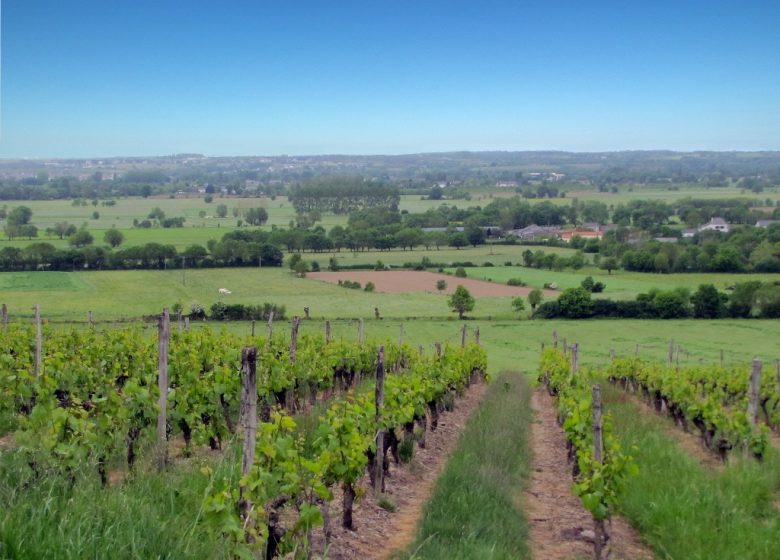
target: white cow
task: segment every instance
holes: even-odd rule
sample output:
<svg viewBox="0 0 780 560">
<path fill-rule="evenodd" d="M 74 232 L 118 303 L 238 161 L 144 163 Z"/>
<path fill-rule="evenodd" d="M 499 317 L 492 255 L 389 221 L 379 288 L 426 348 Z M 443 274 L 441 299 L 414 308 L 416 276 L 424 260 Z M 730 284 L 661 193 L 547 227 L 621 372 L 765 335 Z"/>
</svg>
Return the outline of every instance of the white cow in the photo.
<svg viewBox="0 0 780 560">
<path fill-rule="evenodd" d="M 232 292 L 229 290 L 225 288 L 220 288 L 219 287 L 218 292 L 220 295 L 230 295 Z"/>
</svg>

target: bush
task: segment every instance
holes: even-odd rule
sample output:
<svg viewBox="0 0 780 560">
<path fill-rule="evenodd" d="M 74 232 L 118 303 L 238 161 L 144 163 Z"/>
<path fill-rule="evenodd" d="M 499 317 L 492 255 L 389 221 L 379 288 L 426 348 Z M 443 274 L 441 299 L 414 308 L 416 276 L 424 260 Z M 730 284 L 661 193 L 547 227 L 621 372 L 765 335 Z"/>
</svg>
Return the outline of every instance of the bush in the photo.
<svg viewBox="0 0 780 560">
<path fill-rule="evenodd" d="M 519 278 L 511 278 L 507 281 L 507 285 L 512 286 L 519 286 L 523 287 L 527 285 L 526 283 Z"/>
<path fill-rule="evenodd" d="M 512 267 L 510 266 L 512 266 L 512 262 L 510 261 L 506 261 L 505 263 L 504 261 L 504 266 Z"/>
<path fill-rule="evenodd" d="M 455 272 L 455 276 L 460 278 L 464 278 L 467 277 L 466 270 L 462 267 L 458 267 Z"/>
<path fill-rule="evenodd" d="M 492 267 L 495 265 L 491 262 L 487 261 L 485 262 L 484 262 L 482 266 L 485 267 Z"/>
<path fill-rule="evenodd" d="M 370 282 L 367 282 L 364 288 L 364 291 L 367 292 L 374 292 L 375 288 L 375 284 L 373 282 L 369 281 Z"/>
<path fill-rule="evenodd" d="M 312 261 L 310 267 L 311 265 L 311 271 L 314 272 L 319 272 L 320 270 L 320 266 L 318 262 L 319 261 Z"/>
<path fill-rule="evenodd" d="M 344 280 L 338 280 L 338 285 L 344 287 L 344 288 L 355 289 L 361 289 L 361 286 L 362 287 L 360 283 L 356 281 Z"/>
<path fill-rule="evenodd" d="M 285 320 L 286 307 L 274 304 L 266 303 L 259 305 L 228 304 L 221 302 L 217 302 L 211 306 L 209 318 L 215 320 L 221 321 L 234 320 L 267 320 L 270 316 L 271 311 L 273 311 L 275 319 Z"/>
<path fill-rule="evenodd" d="M 196 320 L 201 319 L 201 320 L 206 318 L 206 311 L 204 307 L 198 304 L 192 304 L 190 308 L 190 312 L 189 317 Z"/>
</svg>

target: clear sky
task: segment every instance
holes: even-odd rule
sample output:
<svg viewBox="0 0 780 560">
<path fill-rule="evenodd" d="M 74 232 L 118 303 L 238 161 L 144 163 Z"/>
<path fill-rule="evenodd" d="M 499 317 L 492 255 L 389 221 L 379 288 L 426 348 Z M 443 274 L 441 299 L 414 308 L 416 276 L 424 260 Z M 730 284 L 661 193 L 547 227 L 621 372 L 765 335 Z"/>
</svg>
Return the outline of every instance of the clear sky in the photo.
<svg viewBox="0 0 780 560">
<path fill-rule="evenodd" d="M 388 1 L 110 0 L 3 0 L 0 157 L 93 157 L 117 155 L 158 155 L 187 152 L 221 155 L 350 153 L 354 154 L 405 153 L 428 151 L 556 149 L 582 151 L 637 149 L 780 149 L 780 2 L 776 1 L 514 1 L 400 0 Z"/>
</svg>

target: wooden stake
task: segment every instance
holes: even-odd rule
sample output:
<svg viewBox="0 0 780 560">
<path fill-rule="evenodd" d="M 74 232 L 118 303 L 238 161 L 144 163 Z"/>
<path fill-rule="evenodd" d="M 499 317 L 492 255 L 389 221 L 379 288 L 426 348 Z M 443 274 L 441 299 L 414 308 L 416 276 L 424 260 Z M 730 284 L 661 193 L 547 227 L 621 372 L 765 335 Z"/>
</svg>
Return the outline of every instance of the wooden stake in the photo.
<svg viewBox="0 0 780 560">
<path fill-rule="evenodd" d="M 641 345 L 637 344 L 635 350 L 635 355 L 638 356 L 640 352 L 640 346 Z"/>
<path fill-rule="evenodd" d="M 558 345 L 558 337 L 557 332 L 555 329 L 552 334 L 553 346 L 553 347 L 557 349 Z"/>
<path fill-rule="evenodd" d="M 758 409 L 758 404 L 760 393 L 760 384 L 762 368 L 762 361 L 756 357 L 752 362 L 752 367 L 748 397 L 749 397 L 747 414 L 750 425 L 755 425 L 757 421 Z"/>
<path fill-rule="evenodd" d="M 566 338 L 564 337 L 562 343 L 564 356 L 565 355 L 568 353 L 568 347 Z"/>
<path fill-rule="evenodd" d="M 310 309 L 307 305 L 304 309 L 305 319 L 308 320 L 310 319 Z"/>
<path fill-rule="evenodd" d="M 257 321 L 253 320 L 251 322 L 251 337 L 255 338 L 256 326 L 256 322 Z"/>
<path fill-rule="evenodd" d="M 4 302 L 1 307 L 0 310 L 0 314 L 2 321 L 2 326 L 4 331 L 7 330 L 8 322 L 8 310 L 7 306 Z"/>
<path fill-rule="evenodd" d="M 475 332 L 475 343 L 478 345 L 480 345 L 480 331 L 479 327 L 476 327 Z"/>
<path fill-rule="evenodd" d="M 180 333 L 183 329 L 183 317 L 182 312 L 180 309 L 177 313 L 177 324 L 178 330 Z"/>
<path fill-rule="evenodd" d="M 243 348 L 241 371 L 242 376 L 241 417 L 243 432 L 242 477 L 247 475 L 254 463 L 256 442 L 257 422 L 257 393 L 256 370 L 257 348 L 252 346 Z M 252 505 L 244 496 L 246 489 L 242 484 L 240 488 L 239 501 L 239 512 L 242 520 L 245 522 Z"/>
<path fill-rule="evenodd" d="M 189 317 L 185 317 L 184 322 L 185 330 L 189 331 L 190 327 L 190 319 Z"/>
<path fill-rule="evenodd" d="M 724 352 L 721 348 L 720 353 L 720 367 L 723 368 L 724 366 Z"/>
<path fill-rule="evenodd" d="M 435 348 L 437 357 L 439 357 L 440 358 L 442 354 L 442 350 L 441 343 L 439 342 L 435 342 Z"/>
<path fill-rule="evenodd" d="M 163 470 L 167 462 L 167 408 L 169 381 L 168 380 L 168 357 L 170 334 L 170 321 L 168 309 L 164 308 L 158 324 L 158 386 L 159 390 L 157 432 L 157 464 L 158 470 Z"/>
<path fill-rule="evenodd" d="M 571 347 L 571 371 L 576 374 L 578 371 L 578 352 L 579 348 L 577 343 L 573 343 Z"/>
<path fill-rule="evenodd" d="M 42 353 L 42 329 L 40 309 L 40 305 L 36 304 L 34 307 L 34 319 L 36 330 L 36 336 L 35 359 L 34 364 L 36 376 L 40 376 L 43 372 Z"/>
<path fill-rule="evenodd" d="M 326 321 L 325 324 L 325 339 L 326 343 L 330 343 L 331 341 L 331 325 L 330 321 Z"/>
<path fill-rule="evenodd" d="M 291 331 L 291 340 L 289 350 L 289 356 L 291 364 L 295 364 L 297 356 L 297 342 L 299 323 L 299 318 L 295 315 L 292 320 Z"/>
<path fill-rule="evenodd" d="M 668 367 L 672 367 L 674 356 L 674 343 L 673 339 L 669 339 L 668 350 L 668 354 L 667 359 Z"/>
<path fill-rule="evenodd" d="M 93 313 L 92 311 L 88 311 L 87 318 L 88 324 L 91 328 L 94 325 L 93 320 Z"/>
<path fill-rule="evenodd" d="M 602 407 L 600 385 L 594 385 L 592 389 L 593 436 L 594 446 L 594 460 L 598 463 L 603 463 L 603 441 L 602 418 Z M 594 518 L 594 546 L 596 559 L 600 560 L 609 556 L 605 549 L 609 538 L 604 520 L 598 520 Z"/>
<path fill-rule="evenodd" d="M 385 375 L 384 362 L 384 346 L 380 346 L 378 353 L 378 358 L 376 374 L 375 397 L 375 425 L 377 430 L 376 441 L 376 449 L 374 469 L 374 493 L 378 494 L 384 491 L 383 474 L 384 476 L 384 431 L 381 427 L 382 417 L 382 409 L 384 398 L 384 379 Z"/>
<path fill-rule="evenodd" d="M 358 342 L 359 344 L 363 344 L 364 340 L 364 323 L 362 318 L 358 319 Z"/>
<path fill-rule="evenodd" d="M 402 322 L 399 326 L 399 346 L 403 345 L 404 333 L 404 327 Z"/>
<path fill-rule="evenodd" d="M 611 361 L 614 361 L 616 358 L 616 353 L 614 348 L 611 348 L 610 351 L 610 357 Z"/>
<path fill-rule="evenodd" d="M 274 312 L 272 309 L 269 313 L 269 316 L 267 324 L 267 336 L 268 342 L 270 345 L 271 338 L 272 340 L 273 330 L 273 326 Z"/>
<path fill-rule="evenodd" d="M 461 348 L 465 348 L 466 342 L 467 331 L 467 327 L 465 323 L 464 323 L 461 329 Z"/>
</svg>

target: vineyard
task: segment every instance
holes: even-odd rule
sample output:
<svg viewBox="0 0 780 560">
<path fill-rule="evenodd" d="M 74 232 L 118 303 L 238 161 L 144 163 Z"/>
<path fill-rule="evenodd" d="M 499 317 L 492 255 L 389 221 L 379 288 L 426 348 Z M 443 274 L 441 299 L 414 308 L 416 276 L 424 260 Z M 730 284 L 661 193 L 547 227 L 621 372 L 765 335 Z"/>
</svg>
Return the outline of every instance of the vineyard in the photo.
<svg viewBox="0 0 780 560">
<path fill-rule="evenodd" d="M 121 457 L 126 471 L 132 473 L 147 454 L 160 469 L 173 468 L 167 455 L 170 441 L 181 437 L 185 457 L 200 445 L 219 450 L 240 436 L 244 439 L 240 475 L 218 476 L 206 467 L 210 491 L 203 502 L 203 521 L 224 540 L 232 555 L 244 557 L 262 550 L 268 556 L 309 549 L 312 529 L 324 524 L 326 539 L 330 532 L 329 505 L 338 486 L 343 497 L 341 523 L 350 530 L 357 482 L 368 468 L 376 491 L 382 491 L 391 456 L 397 465 L 425 443 L 425 432 L 436 430 L 440 411 L 450 407 L 465 388 L 483 377 L 487 367 L 485 351 L 476 343 L 465 343 L 459 348 L 444 346 L 427 356 L 407 344 L 349 343 L 322 336 L 298 335 L 298 319 L 293 319 L 291 336 L 239 337 L 206 329 L 182 329 L 172 333 L 165 313 L 156 339 L 138 329 L 42 329 L 11 324 L 0 336 L 2 359 L 0 366 L 0 414 L 15 433 L 16 450 L 28 465 L 26 485 L 51 475 L 72 477 L 92 470 L 104 486 L 110 481 L 107 467 Z"/>
<path fill-rule="evenodd" d="M 125 522 L 130 532 L 120 557 L 160 555 L 168 557 L 309 558 L 397 557 L 406 546 L 414 558 L 496 557 L 695 558 L 708 558 L 720 547 L 723 558 L 769 558 L 780 537 L 780 455 L 776 449 L 780 424 L 780 375 L 768 373 L 759 360 L 746 364 L 675 365 L 671 341 L 666 364 L 636 355 L 582 367 L 583 348 L 553 339 L 553 345 L 543 346 L 536 371 L 539 388 L 533 396 L 521 374 L 500 374 L 480 402 L 472 397 L 487 377 L 487 353 L 476 329 L 470 341 L 465 325 L 449 343 L 424 346 L 398 340 L 366 339 L 362 320 L 354 341 L 332 335 L 330 322 L 299 333 L 306 319 L 267 325 L 262 335 L 246 334 L 170 320 L 165 311 L 155 329 L 139 324 L 123 327 L 49 326 L 37 318 L 32 324 L 10 323 L 0 333 L 0 499 L 10 508 L 0 522 L 0 557 L 28 558 L 30 529 L 65 542 L 56 557 L 105 554 L 100 535 Z M 418 536 L 394 537 L 385 549 L 376 527 L 395 528 L 370 516 L 392 517 L 395 506 L 411 507 L 396 485 L 415 485 L 419 457 L 436 457 L 446 471 L 430 470 L 427 480 L 437 488 L 423 491 Z M 441 444 L 464 401 L 476 408 L 457 450 Z M 167 519 L 160 530 L 139 520 L 149 506 Z M 545 537 L 558 543 L 551 548 L 534 540 L 534 524 L 552 525 Z M 506 489 L 530 486 L 528 502 L 521 508 Z M 561 433 L 561 440 L 529 441 L 529 434 L 539 429 Z M 563 518 L 555 509 L 567 496 L 575 502 Z M 724 522 L 741 528 L 718 541 Z M 530 474 L 549 471 L 540 491 Z M 68 531 L 96 535 L 88 546 Z M 71 503 L 90 513 L 70 514 Z M 541 516 L 539 501 L 553 501 Z M 51 518 L 61 528 L 45 529 Z M 102 528 L 103 514 L 114 520 Z M 553 425 L 542 428 L 546 414 Z"/>
</svg>

